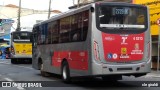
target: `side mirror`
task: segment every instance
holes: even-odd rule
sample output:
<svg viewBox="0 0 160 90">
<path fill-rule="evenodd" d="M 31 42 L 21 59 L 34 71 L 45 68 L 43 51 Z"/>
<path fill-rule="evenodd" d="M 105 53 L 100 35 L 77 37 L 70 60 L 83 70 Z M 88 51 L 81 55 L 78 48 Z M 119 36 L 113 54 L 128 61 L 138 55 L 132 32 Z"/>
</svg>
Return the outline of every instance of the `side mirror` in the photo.
<svg viewBox="0 0 160 90">
<path fill-rule="evenodd" d="M 33 42 L 33 33 L 30 37 L 30 42 Z"/>
<path fill-rule="evenodd" d="M 90 10 L 92 12 L 94 12 L 94 7 L 91 7 Z"/>
</svg>

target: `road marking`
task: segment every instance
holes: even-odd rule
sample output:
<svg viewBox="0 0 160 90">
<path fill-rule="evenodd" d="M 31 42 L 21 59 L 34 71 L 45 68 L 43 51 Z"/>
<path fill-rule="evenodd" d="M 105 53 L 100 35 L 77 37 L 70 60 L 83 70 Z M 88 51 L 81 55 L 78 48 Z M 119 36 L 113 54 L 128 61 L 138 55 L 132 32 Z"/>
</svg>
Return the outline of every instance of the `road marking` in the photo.
<svg viewBox="0 0 160 90">
<path fill-rule="evenodd" d="M 160 78 L 160 74 L 154 73 L 146 75 L 145 74 L 145 78 Z"/>
<path fill-rule="evenodd" d="M 32 69 L 33 71 L 33 68 L 29 67 L 22 66 L 14 65 L 15 66 L 22 67 L 23 68 Z"/>
<path fill-rule="evenodd" d="M 19 90 L 27 90 L 24 88 L 19 86 L 15 87 Z M 13 82 L 13 80 L 9 78 L 3 78 L 8 81 Z"/>
<path fill-rule="evenodd" d="M 8 78 L 3 78 L 8 81 L 14 81 L 12 79 Z"/>
<path fill-rule="evenodd" d="M 11 64 L 8 62 L 0 62 L 2 64 Z"/>
<path fill-rule="evenodd" d="M 153 74 L 155 75 L 150 75 L 150 77 L 156 78 L 160 78 L 160 75 Z"/>
<path fill-rule="evenodd" d="M 14 65 L 14 66 L 22 67 L 22 68 L 27 68 L 27 69 L 34 69 L 30 67 L 25 67 L 26 66 Z M 8 62 L 0 62 L 0 64 L 11 64 L 11 63 Z M 13 65 L 13 64 L 12 64 Z"/>
</svg>

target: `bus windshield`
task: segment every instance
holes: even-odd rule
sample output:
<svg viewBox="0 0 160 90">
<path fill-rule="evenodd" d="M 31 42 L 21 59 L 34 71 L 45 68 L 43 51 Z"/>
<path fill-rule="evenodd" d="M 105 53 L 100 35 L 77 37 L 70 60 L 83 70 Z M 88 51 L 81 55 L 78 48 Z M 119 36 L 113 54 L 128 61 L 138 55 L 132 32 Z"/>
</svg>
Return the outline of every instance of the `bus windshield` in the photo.
<svg viewBox="0 0 160 90">
<path fill-rule="evenodd" d="M 146 30 L 147 26 L 147 8 L 143 7 L 128 6 L 116 5 L 98 5 L 97 8 L 97 12 L 96 10 L 97 14 L 96 13 L 97 17 L 97 25 L 98 23 L 97 27 L 100 29 L 102 29 L 117 30 L 115 29 L 122 30 L 140 30 L 138 31 Z"/>
<path fill-rule="evenodd" d="M 31 32 L 15 32 L 17 33 L 13 33 L 13 41 L 16 42 L 30 42 Z"/>
</svg>

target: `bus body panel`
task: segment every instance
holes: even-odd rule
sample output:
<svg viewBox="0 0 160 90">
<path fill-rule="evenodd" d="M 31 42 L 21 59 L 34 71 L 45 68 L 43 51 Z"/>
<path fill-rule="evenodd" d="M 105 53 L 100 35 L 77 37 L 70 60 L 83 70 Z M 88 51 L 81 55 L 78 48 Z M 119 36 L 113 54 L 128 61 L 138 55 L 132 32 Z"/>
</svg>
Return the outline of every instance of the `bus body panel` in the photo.
<svg viewBox="0 0 160 90">
<path fill-rule="evenodd" d="M 145 32 L 136 34 L 116 34 L 112 33 L 112 34 L 102 32 L 96 28 L 96 23 L 92 23 L 93 36 L 92 39 L 92 52 L 94 52 L 92 55 L 92 59 L 94 63 L 92 63 L 92 75 L 98 76 L 109 75 L 115 75 L 113 74 L 120 75 L 133 75 L 142 74 L 142 75 L 150 72 L 151 70 L 151 36 L 149 31 L 150 29 L 150 27 L 148 26 L 147 30 Z M 93 22 L 96 22 L 95 17 L 97 16 L 93 14 L 93 19 L 92 17 Z M 128 55 L 133 55 L 132 58 Z M 136 45 L 137 42 L 140 45 Z M 121 55 L 123 56 L 124 54 L 124 57 L 121 57 Z M 149 21 L 149 18 L 147 18 L 148 20 Z M 149 22 L 147 24 L 149 25 Z M 122 50 L 125 49 L 124 51 Z M 129 58 L 131 59 L 126 59 Z M 115 39 L 115 43 L 114 41 Z"/>
<path fill-rule="evenodd" d="M 11 57 L 14 58 L 12 57 L 17 58 L 31 58 L 32 56 L 32 47 L 31 43 L 27 44 L 29 43 L 13 43 L 14 51 L 15 49 L 15 54 L 13 55 L 12 53 Z"/>
<path fill-rule="evenodd" d="M 123 40 L 124 34 L 115 34 L 105 33 L 99 30 L 96 26 L 96 16 L 95 12 L 93 12 L 89 11 L 89 23 L 87 37 L 85 41 L 81 42 L 56 43 L 56 44 L 41 44 L 34 47 L 33 45 L 33 60 L 32 67 L 36 69 L 41 69 L 38 65 L 41 59 L 44 65 L 44 71 L 59 74 L 61 74 L 62 63 L 64 59 L 68 62 L 71 76 L 88 76 L 86 75 L 93 76 L 99 76 L 117 74 L 123 75 L 128 74 L 132 75 L 137 74 L 141 74 L 150 72 L 150 52 L 149 54 L 151 48 L 150 41 L 150 34 L 149 30 L 146 30 L 145 32 L 137 34 L 127 34 L 127 44 L 130 44 L 126 47 L 125 45 L 119 46 L 122 44 L 126 44 L 126 43 L 122 41 L 126 39 L 125 37 Z M 118 60 L 114 60 L 113 55 L 109 53 L 117 53 L 117 55 L 125 54 L 133 54 L 132 58 L 118 58 L 118 56 L 114 56 Z M 38 24 L 33 27 L 36 27 L 43 26 L 43 24 L 47 24 L 62 17 L 65 17 L 65 14 L 59 17 L 58 16 L 54 18 L 47 21 L 43 22 L 39 25 Z M 84 8 L 90 8 L 91 6 L 90 6 L 79 9 L 77 11 L 78 12 L 82 11 L 87 9 Z M 69 14 L 70 15 L 74 15 L 76 11 L 72 11 L 74 12 L 67 13 L 67 18 Z M 113 37 L 115 37 L 115 45 L 111 42 L 108 41 L 110 40 L 112 41 Z M 95 4 L 91 4 L 92 6 L 94 8 L 95 8 Z M 137 56 L 134 54 L 138 54 L 138 58 L 134 58 Z M 137 51 L 133 49 L 138 49 Z M 117 40 L 118 38 L 118 42 L 116 42 Z M 138 45 L 135 43 L 139 43 Z M 123 53 L 123 49 L 125 49 L 124 51 Z M 47 28 L 49 27 L 44 27 Z M 136 41 L 133 40 L 135 39 Z"/>
<path fill-rule="evenodd" d="M 17 31 L 11 33 L 11 59 L 16 59 L 14 60 L 19 59 L 26 59 L 24 58 L 29 59 L 33 58 L 32 57 L 32 43 L 31 43 L 29 38 L 31 37 L 29 36 L 25 36 L 29 39 L 23 39 L 24 37 L 22 39 L 18 38 L 15 38 L 16 33 L 17 34 L 28 33 L 27 35 L 31 35 L 31 32 L 26 31 L 22 31 L 16 32 Z M 21 36 L 16 35 L 19 37 Z"/>
<path fill-rule="evenodd" d="M 38 66 L 38 57 L 41 58 L 43 63 L 45 67 L 44 68 L 45 71 L 49 72 L 53 72 L 57 74 L 60 74 L 61 72 L 61 67 L 62 67 L 61 65 L 63 60 L 66 59 L 69 64 L 70 69 L 72 72 L 71 71 L 71 76 L 75 76 L 79 75 L 80 72 L 81 74 L 80 73 L 81 76 L 86 75 L 90 75 L 88 74 L 89 68 L 89 63 L 88 63 L 89 61 L 88 56 L 89 58 L 88 53 L 89 52 L 84 50 L 80 51 L 78 49 L 78 47 L 76 51 L 75 48 L 73 51 L 72 49 L 65 51 L 63 49 L 64 45 L 57 45 L 57 47 L 56 48 L 52 48 L 53 47 L 52 45 L 47 45 L 48 48 L 43 48 L 43 46 L 39 46 L 38 48 L 41 48 L 36 58 L 33 58 L 33 67 L 37 69 L 41 69 Z M 41 52 L 45 53 L 46 54 L 41 54 Z M 84 43 L 85 44 L 80 44 L 83 45 L 88 45 Z M 75 46 L 75 44 L 70 45 L 73 46 Z M 54 47 L 56 46 L 54 44 L 54 46 Z M 68 46 L 67 44 L 66 48 Z M 58 51 L 55 50 L 58 49 Z M 62 49 L 59 49 L 60 48 Z"/>
<path fill-rule="evenodd" d="M 103 41 L 101 37 L 97 37 L 100 36 L 97 34 L 101 34 L 99 30 L 93 29 L 95 30 L 93 34 L 94 38 L 93 36 L 92 45 L 92 52 L 95 52 L 95 47 L 94 43 L 99 44 L 97 45 L 98 47 L 98 51 L 97 49 L 96 53 L 93 53 L 92 58 L 93 61 L 92 66 L 92 75 L 106 75 L 119 74 L 119 75 L 121 74 L 126 75 L 124 74 L 128 75 L 127 74 L 131 75 L 142 74 L 149 73 L 151 70 L 151 41 L 150 43 L 151 38 L 147 36 L 151 36 L 147 34 L 150 32 L 148 32 L 149 30 L 144 33 L 143 35 L 145 39 L 148 39 L 141 42 L 144 42 L 140 45 L 145 45 L 143 46 L 144 52 L 143 50 L 144 54 L 142 58 L 141 56 L 141 59 L 136 60 L 135 58 L 134 61 L 124 61 L 127 59 L 122 59 L 122 62 L 121 59 L 119 61 L 115 61 L 111 62 L 112 61 L 107 61 L 106 62 L 105 57 L 109 57 L 105 55 L 104 52 L 105 49 L 102 49 L 105 47 L 102 42 Z M 106 48 L 109 49 L 112 53 L 112 49 L 110 49 L 111 48 L 116 49 L 114 48 L 115 46 L 117 50 L 117 44 L 114 45 L 109 48 Z M 109 59 L 114 58 L 112 55 Z M 121 50 L 120 46 L 118 49 L 121 51 Z M 118 58 L 117 55 L 116 58 Z M 98 59 L 97 57 L 98 54 Z M 137 36 L 139 36 L 138 34 Z M 93 25 L 94 27 L 94 24 Z"/>
<path fill-rule="evenodd" d="M 42 61 L 44 64 L 44 70 L 47 72 L 52 72 L 57 74 L 61 74 L 61 67 L 63 59 L 66 59 L 69 63 L 70 70 L 71 72 L 71 76 L 81 76 L 92 75 L 88 73 L 92 72 L 91 71 L 91 58 L 89 57 L 91 54 L 91 49 L 90 51 L 91 45 L 90 47 L 91 43 L 90 38 L 88 38 L 90 35 L 91 31 L 90 26 L 88 26 L 88 30 L 87 35 L 88 33 L 86 40 L 82 42 L 69 43 L 59 44 L 40 45 L 34 48 L 33 46 L 33 58 L 32 67 L 36 69 L 40 69 L 38 65 L 38 59 L 42 59 Z M 81 10 L 77 12 L 73 12 L 73 14 L 76 13 L 88 10 L 91 6 L 90 5 L 85 8 L 79 9 Z M 90 19 L 91 18 L 91 14 L 89 12 L 89 17 Z M 77 47 L 77 45 L 79 46 L 81 47 Z M 48 48 L 43 48 L 46 47 Z M 44 53 L 46 54 L 41 54 Z M 92 21 L 88 21 L 90 22 Z"/>
<path fill-rule="evenodd" d="M 59 67 L 61 67 L 61 63 L 64 58 L 68 61 L 70 68 L 78 70 L 88 70 L 88 51 L 64 51 L 56 52 L 57 51 L 53 52 L 52 61 L 52 66 Z"/>
<path fill-rule="evenodd" d="M 143 59 L 144 47 L 144 33 L 140 34 L 132 35 L 115 35 L 117 34 L 113 35 L 104 33 L 102 33 L 102 40 L 104 52 L 104 59 L 108 62 L 124 62 L 139 61 Z"/>
</svg>

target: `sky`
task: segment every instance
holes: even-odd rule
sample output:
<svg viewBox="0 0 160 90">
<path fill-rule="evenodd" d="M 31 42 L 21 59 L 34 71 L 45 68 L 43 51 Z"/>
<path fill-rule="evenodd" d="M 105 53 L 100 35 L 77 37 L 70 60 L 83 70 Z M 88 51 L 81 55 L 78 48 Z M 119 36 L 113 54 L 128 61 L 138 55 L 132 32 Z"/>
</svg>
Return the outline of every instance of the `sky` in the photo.
<svg viewBox="0 0 160 90">
<path fill-rule="evenodd" d="M 26 8 L 38 10 L 48 10 L 49 6 L 49 0 L 21 0 L 21 6 L 24 8 Z M 59 10 L 63 12 L 68 11 L 68 7 L 71 6 L 73 6 L 73 0 L 50 0 L 52 1 L 51 8 L 53 10 Z M 19 6 L 19 0 L 0 0 L 0 5 L 14 4 L 15 5 Z M 75 1 L 76 3 L 76 0 Z"/>
</svg>

